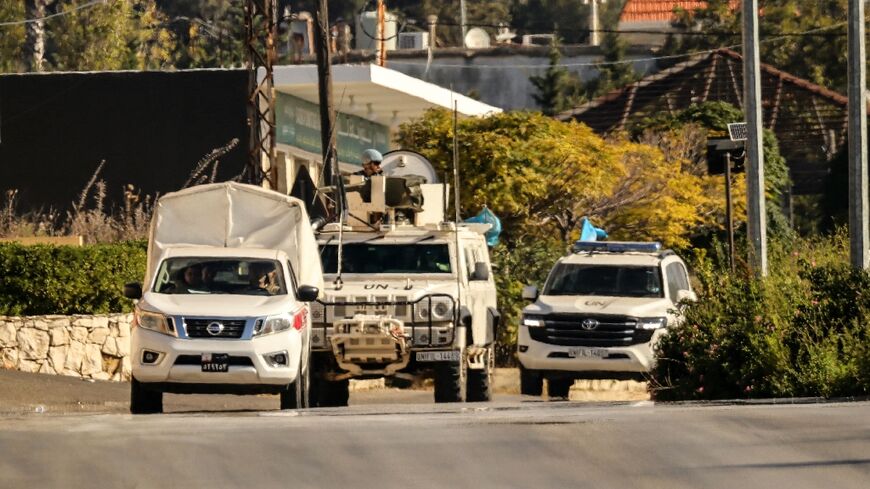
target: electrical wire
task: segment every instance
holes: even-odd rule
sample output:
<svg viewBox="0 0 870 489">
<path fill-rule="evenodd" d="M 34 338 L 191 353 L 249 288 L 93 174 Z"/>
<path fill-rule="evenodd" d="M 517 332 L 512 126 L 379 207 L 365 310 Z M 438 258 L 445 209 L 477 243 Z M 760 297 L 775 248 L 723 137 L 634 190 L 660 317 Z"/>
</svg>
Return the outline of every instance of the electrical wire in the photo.
<svg viewBox="0 0 870 489">
<path fill-rule="evenodd" d="M 373 35 L 366 30 L 363 22 L 360 21 L 359 25 L 366 37 L 377 42 L 384 42 L 389 41 L 398 37 L 400 33 L 404 32 L 405 27 L 407 22 L 403 19 L 396 31 L 392 36 L 381 38 L 376 35 Z M 365 4 L 359 9 L 358 14 L 360 17 L 363 14 L 372 2 L 372 0 L 367 0 Z"/>
<path fill-rule="evenodd" d="M 670 31 L 643 29 L 630 29 L 626 30 L 614 29 L 602 29 L 572 28 L 570 32 L 595 33 L 632 34 L 675 35 L 690 37 L 741 37 L 743 32 L 733 32 L 727 31 L 715 32 L 681 31 Z M 768 33 L 771 34 L 776 34 L 781 37 L 845 37 L 847 33 L 827 33 L 806 31 L 799 33 Z M 466 23 L 465 27 L 476 27 L 497 29 L 502 28 L 517 28 L 504 23 L 498 24 L 476 23 Z M 455 27 L 460 27 L 462 24 L 455 22 L 436 22 L 434 25 L 438 27 L 444 26 Z M 831 25 L 819 29 L 830 29 Z M 845 26 L 845 21 L 841 24 L 835 24 Z"/>
<path fill-rule="evenodd" d="M 108 2 L 108 0 L 95 0 L 88 3 L 74 7 L 74 8 L 37 18 L 20 20 L 18 21 L 12 21 L 0 22 L 0 27 L 23 25 L 33 23 L 41 22 L 45 20 L 70 14 L 83 9 L 90 8 L 99 4 L 104 4 Z"/>
<path fill-rule="evenodd" d="M 712 53 L 720 49 L 733 49 L 740 48 L 742 43 L 687 53 L 610 61 L 571 63 L 558 63 L 553 65 L 531 64 L 509 64 L 493 65 L 479 64 L 473 65 L 459 64 L 428 63 L 409 61 L 402 61 L 390 60 L 389 64 L 399 65 L 444 67 L 464 69 L 533 69 L 537 70 L 551 66 L 566 67 L 598 67 L 649 62 L 672 59 L 688 58 Z M 846 25 L 846 21 L 840 23 L 793 34 L 811 34 L 833 29 Z M 793 37 L 784 35 L 761 40 L 760 43 L 769 43 Z"/>
</svg>

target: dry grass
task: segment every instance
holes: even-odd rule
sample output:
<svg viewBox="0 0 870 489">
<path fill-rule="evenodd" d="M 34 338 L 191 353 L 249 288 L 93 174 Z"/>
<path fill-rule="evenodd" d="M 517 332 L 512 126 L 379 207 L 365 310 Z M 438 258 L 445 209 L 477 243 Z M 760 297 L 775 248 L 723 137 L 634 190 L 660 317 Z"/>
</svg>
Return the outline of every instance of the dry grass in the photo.
<svg viewBox="0 0 870 489">
<path fill-rule="evenodd" d="M 158 195 L 142 195 L 134 185 L 125 185 L 123 203 L 111 207 L 107 203 L 107 184 L 101 177 L 106 160 L 100 162 L 69 211 L 59 212 L 54 209 L 29 211 L 24 212 L 19 209 L 17 198 L 18 191 L 14 189 L 6 191 L 0 198 L 0 238 L 17 237 L 83 235 L 86 244 L 109 243 L 147 238 L 153 207 Z M 239 140 L 234 138 L 225 145 L 214 149 L 204 156 L 194 167 L 182 188 L 216 181 L 220 158 L 238 145 Z M 240 174 L 232 180 L 239 180 L 244 176 Z"/>
</svg>

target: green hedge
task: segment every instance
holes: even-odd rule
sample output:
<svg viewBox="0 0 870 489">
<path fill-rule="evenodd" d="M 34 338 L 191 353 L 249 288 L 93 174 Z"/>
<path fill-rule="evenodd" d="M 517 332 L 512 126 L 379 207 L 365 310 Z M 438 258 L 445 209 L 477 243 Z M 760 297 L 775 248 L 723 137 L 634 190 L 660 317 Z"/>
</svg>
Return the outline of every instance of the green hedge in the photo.
<svg viewBox="0 0 870 489">
<path fill-rule="evenodd" d="M 659 345 L 657 366 L 652 373 L 651 388 L 653 396 L 661 400 L 757 398 L 817 396 L 821 397 L 864 396 L 870 393 L 870 273 L 851 269 L 847 263 L 848 251 L 846 236 L 841 233 L 833 238 L 772 244 L 770 252 L 770 276 L 763 280 L 754 279 L 746 270 L 732 278 L 725 270 L 723 260 L 696 259 L 696 276 L 699 282 L 699 302 L 684 311 L 684 323 L 670 331 Z"/>
<path fill-rule="evenodd" d="M 130 282 L 140 282 L 144 276 L 147 245 L 144 241 L 79 247 L 39 245 L 26 246 L 10 243 L 0 244 L 0 315 L 95 314 L 130 312 L 133 303 L 122 295 L 123 284 Z"/>
</svg>

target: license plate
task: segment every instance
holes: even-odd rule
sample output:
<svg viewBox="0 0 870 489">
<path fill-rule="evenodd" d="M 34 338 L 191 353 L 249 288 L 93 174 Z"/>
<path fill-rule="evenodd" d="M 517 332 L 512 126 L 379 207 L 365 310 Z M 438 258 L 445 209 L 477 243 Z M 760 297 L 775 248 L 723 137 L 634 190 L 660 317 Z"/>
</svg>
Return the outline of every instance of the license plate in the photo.
<svg viewBox="0 0 870 489">
<path fill-rule="evenodd" d="M 607 357 L 609 352 L 605 349 L 597 348 L 573 348 L 568 351 L 568 356 L 571 358 L 594 358 L 598 359 Z"/>
<path fill-rule="evenodd" d="M 203 353 L 201 357 L 201 368 L 202 372 L 228 372 L 229 362 L 229 354 L 207 353 Z"/>
<path fill-rule="evenodd" d="M 460 359 L 460 352 L 457 350 L 453 350 L 449 351 L 440 351 L 418 352 L 416 354 L 416 361 L 421 362 L 428 362 L 449 361 L 458 362 Z"/>
</svg>

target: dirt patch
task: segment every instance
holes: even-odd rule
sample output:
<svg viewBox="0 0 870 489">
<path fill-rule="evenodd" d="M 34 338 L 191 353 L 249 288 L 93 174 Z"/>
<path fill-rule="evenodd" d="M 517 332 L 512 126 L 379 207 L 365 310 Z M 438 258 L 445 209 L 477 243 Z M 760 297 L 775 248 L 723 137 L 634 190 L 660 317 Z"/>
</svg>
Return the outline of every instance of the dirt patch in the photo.
<svg viewBox="0 0 870 489">
<path fill-rule="evenodd" d="M 575 401 L 636 401 L 649 400 L 648 384 L 644 382 L 607 380 L 577 380 L 569 392 L 569 399 Z M 493 391 L 498 394 L 520 394 L 519 369 L 511 368 L 496 368 L 494 374 Z"/>
</svg>

